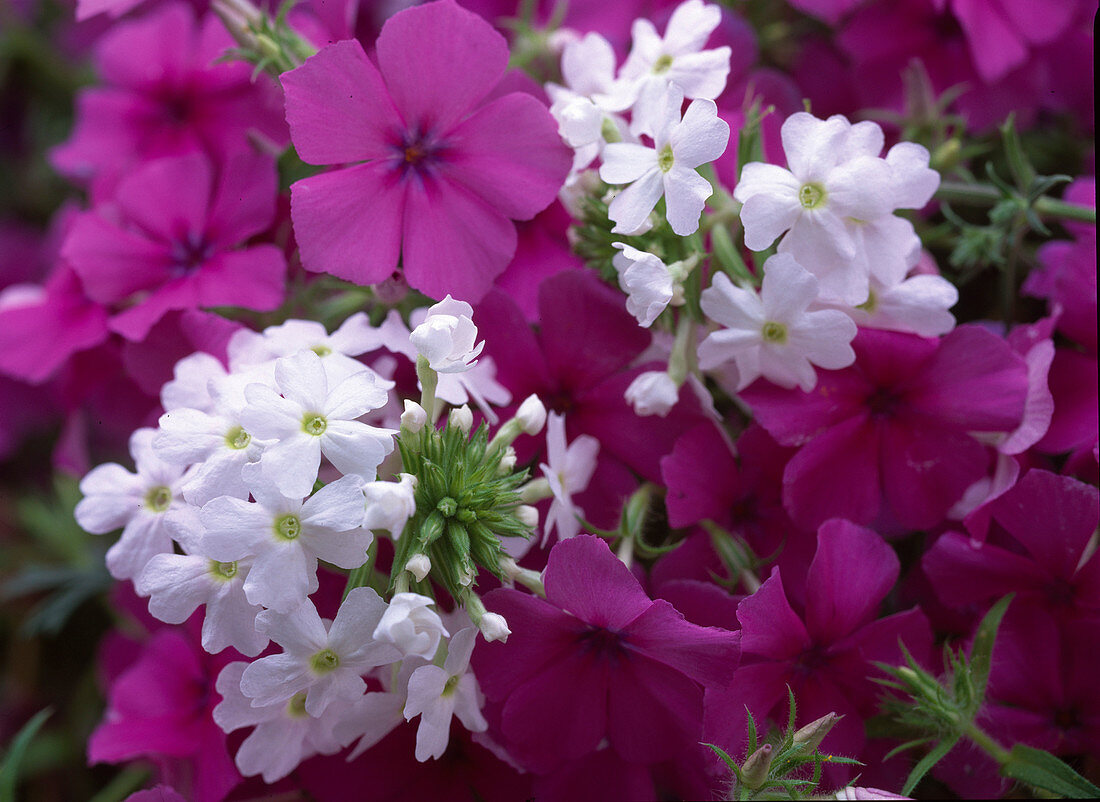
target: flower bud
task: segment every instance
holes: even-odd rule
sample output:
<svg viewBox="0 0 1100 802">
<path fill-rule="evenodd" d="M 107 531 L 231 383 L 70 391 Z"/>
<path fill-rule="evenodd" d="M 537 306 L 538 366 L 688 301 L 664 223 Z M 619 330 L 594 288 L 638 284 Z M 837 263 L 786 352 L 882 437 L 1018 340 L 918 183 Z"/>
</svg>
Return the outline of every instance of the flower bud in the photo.
<svg viewBox="0 0 1100 802">
<path fill-rule="evenodd" d="M 419 355 L 424 357 L 432 369 L 440 373 L 450 373 L 463 372 L 471 368 L 484 347 L 484 341 L 475 346 L 478 330 L 472 319 L 473 310 L 469 304 L 454 299 L 448 294 L 443 300 L 429 308 L 426 319 L 412 331 L 410 338 Z"/>
<path fill-rule="evenodd" d="M 406 399 L 404 402 L 404 411 L 400 419 L 400 424 L 402 428 L 414 433 L 419 432 L 427 420 L 427 414 L 425 410 L 421 405 L 414 401 Z"/>
<path fill-rule="evenodd" d="M 403 569 L 412 574 L 417 581 L 423 581 L 429 574 L 431 570 L 431 561 L 427 555 L 422 553 L 415 555 L 409 559 Z"/>
<path fill-rule="evenodd" d="M 636 414 L 641 416 L 656 415 L 664 417 L 678 401 L 678 387 L 666 371 L 651 371 L 642 373 L 634 379 L 625 392 L 625 400 L 632 405 Z"/>
<path fill-rule="evenodd" d="M 371 530 L 384 529 L 389 531 L 395 540 L 400 537 L 407 521 L 416 511 L 415 490 L 418 483 L 417 477 L 406 473 L 401 473 L 399 482 L 385 481 L 366 482 L 363 488 L 366 504 L 363 526 Z"/>
<path fill-rule="evenodd" d="M 524 525 L 533 530 L 537 529 L 539 522 L 539 515 L 538 511 L 535 507 L 528 505 L 521 505 L 516 508 L 516 516 Z"/>
<path fill-rule="evenodd" d="M 417 656 L 431 661 L 437 649 L 442 636 L 450 636 L 437 613 L 428 607 L 434 604 L 434 599 L 418 594 L 405 592 L 395 594 L 372 634 L 375 640 L 393 644 L 406 656 Z"/>
<path fill-rule="evenodd" d="M 498 641 L 505 642 L 511 633 L 505 618 L 498 614 L 489 612 L 483 615 L 479 623 L 479 628 L 484 637 L 487 642 Z"/>
<path fill-rule="evenodd" d="M 500 475 L 505 475 L 511 473 L 514 469 L 517 463 L 517 456 L 515 450 L 512 446 L 508 446 L 505 450 L 504 454 L 501 458 L 499 466 L 499 471 Z"/>
<path fill-rule="evenodd" d="M 546 422 L 547 410 L 537 395 L 531 394 L 520 404 L 515 416 L 525 434 L 534 435 L 541 431 Z"/>
<path fill-rule="evenodd" d="M 449 415 L 449 424 L 453 427 L 457 428 L 468 434 L 471 429 L 473 424 L 473 416 L 472 412 L 467 404 L 464 404 L 457 409 L 452 409 Z"/>
<path fill-rule="evenodd" d="M 767 780 L 774 747 L 770 744 L 764 744 L 748 757 L 742 767 L 742 781 L 747 788 L 754 789 L 761 787 Z"/>
<path fill-rule="evenodd" d="M 802 747 L 805 752 L 810 753 L 816 750 L 829 732 L 842 716 L 831 712 L 797 730 L 793 737 L 793 743 Z"/>
</svg>

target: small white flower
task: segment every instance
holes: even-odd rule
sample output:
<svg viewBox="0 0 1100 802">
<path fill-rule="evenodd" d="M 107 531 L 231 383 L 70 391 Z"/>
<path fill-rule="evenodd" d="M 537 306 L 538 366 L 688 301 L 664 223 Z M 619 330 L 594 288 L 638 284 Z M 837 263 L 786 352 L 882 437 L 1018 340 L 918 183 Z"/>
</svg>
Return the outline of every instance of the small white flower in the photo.
<svg viewBox="0 0 1100 802">
<path fill-rule="evenodd" d="M 251 560 L 252 564 L 243 586 L 248 602 L 288 614 L 317 587 L 316 573 L 318 558 L 350 570 L 362 565 L 373 537 L 370 531 L 363 528 L 364 498 L 357 476 L 347 476 L 325 486 L 307 500 L 285 496 L 257 470 L 256 464 L 245 467 L 246 481 L 256 502 L 228 497 L 216 498 L 202 507 L 199 517 L 204 530 L 199 551 L 221 562 Z"/>
<path fill-rule="evenodd" d="M 815 365 L 828 369 L 839 369 L 854 363 L 855 355 L 850 345 L 858 330 L 849 316 L 836 310 L 806 311 L 817 297 L 818 285 L 817 279 L 787 254 L 778 254 L 765 262 L 761 294 L 734 286 L 724 273 L 717 274 L 711 287 L 701 294 L 701 307 L 706 315 L 726 327 L 709 335 L 698 348 L 700 367 L 710 369 L 732 359 L 736 363 L 740 378 L 736 390 L 741 390 L 761 376 L 783 387 L 798 386 L 808 393 L 816 384 Z"/>
<path fill-rule="evenodd" d="M 327 626 L 308 599 L 288 614 L 280 614 L 268 609 L 257 616 L 257 624 L 285 652 L 255 660 L 243 671 L 240 688 L 256 707 L 288 702 L 299 692 L 305 691 L 304 707 L 309 716 L 320 716 L 332 704 L 339 702 L 351 703 L 364 693 L 366 685 L 361 675 L 371 668 L 401 660 L 400 651 L 390 643 L 375 640 L 372 635 L 388 605 L 371 589 L 362 587 L 351 590 L 340 606 L 335 619 Z"/>
<path fill-rule="evenodd" d="M 484 614 L 479 623 L 479 629 L 487 642 L 499 641 L 506 642 L 511 633 L 507 621 L 502 615 L 490 612 Z"/>
<path fill-rule="evenodd" d="M 938 337 L 950 332 L 955 326 L 955 318 L 949 311 L 958 301 L 958 290 L 951 282 L 938 275 L 914 275 L 892 286 L 882 285 L 872 275 L 868 300 L 857 307 L 834 306 L 846 313 L 861 327 L 914 333 L 926 337 Z"/>
<path fill-rule="evenodd" d="M 319 356 L 307 350 L 277 361 L 275 367 L 276 390 L 262 384 L 251 384 L 244 390 L 248 405 L 241 411 L 241 421 L 246 431 L 261 439 L 278 441 L 265 448 L 259 462 L 264 475 L 287 496 L 303 497 L 310 492 L 317 477 L 322 453 L 341 473 L 358 475 L 366 480 L 373 479 L 378 465 L 393 448 L 392 430 L 370 426 L 355 419 L 386 404 L 388 395 L 386 387 L 380 385 L 374 373 L 366 370 L 351 375 L 331 389 Z"/>
<path fill-rule="evenodd" d="M 478 631 L 475 627 L 467 627 L 456 633 L 449 642 L 448 654 L 443 667 L 428 665 L 417 668 L 409 679 L 404 715 L 407 721 L 420 714 L 415 756 L 421 762 L 442 756 L 447 747 L 452 716 L 456 716 L 470 732 L 482 732 L 489 726 L 481 713 L 482 695 L 474 675 L 467 670 Z"/>
<path fill-rule="evenodd" d="M 136 579 L 154 555 L 172 551 L 173 547 L 167 521 L 187 507 L 180 490 L 185 480 L 185 466 L 168 463 L 158 457 L 151 445 L 157 431 L 142 427 L 130 436 L 129 447 L 137 472 L 132 473 L 116 463 L 100 465 L 89 472 L 80 482 L 80 490 L 84 496 L 73 511 L 76 521 L 85 530 L 94 534 L 105 534 L 123 528 L 121 538 L 107 551 L 106 562 L 109 571 L 115 579 Z"/>
<path fill-rule="evenodd" d="M 676 8 L 669 20 L 664 37 L 660 37 L 652 23 L 645 19 L 636 19 L 632 27 L 632 49 L 619 75 L 622 80 L 633 84 L 634 99 L 631 130 L 635 133 L 652 133 L 659 125 L 655 120 L 661 116 L 661 95 L 669 83 L 676 84 L 686 98 L 714 100 L 724 91 L 730 67 L 731 48 L 725 46 L 711 50 L 702 50 L 708 38 L 721 21 L 721 8 L 696 0 L 688 0 Z"/>
<path fill-rule="evenodd" d="M 484 348 L 484 342 L 475 345 L 478 331 L 472 319 L 473 309 L 468 303 L 454 299 L 448 294 L 443 300 L 429 308 L 425 319 L 411 332 L 410 339 L 418 354 L 426 359 L 432 369 L 439 373 L 463 372 L 476 364 L 476 358 Z"/>
<path fill-rule="evenodd" d="M 666 371 L 648 371 L 640 374 L 634 379 L 625 391 L 625 398 L 639 416 L 656 415 L 664 418 L 678 401 L 679 389 L 675 382 Z"/>
<path fill-rule="evenodd" d="M 613 257 L 612 263 L 618 274 L 620 287 L 628 294 L 626 305 L 627 311 L 644 327 L 649 327 L 673 300 L 678 288 L 668 266 L 655 255 L 642 251 L 624 243 L 613 243 L 613 247 L 621 251 Z"/>
<path fill-rule="evenodd" d="M 695 232 L 706 200 L 714 192 L 710 183 L 696 172 L 695 168 L 715 160 L 725 151 L 729 137 L 729 125 L 717 116 L 717 107 L 712 100 L 694 100 L 681 119 L 680 111 L 684 95 L 675 84 L 668 86 L 662 97 L 661 114 L 653 135 L 655 146 L 650 148 L 640 144 L 620 143 L 609 144 L 604 151 L 600 177 L 610 184 L 629 184 L 609 204 L 608 215 L 616 224 L 613 233 L 630 233 L 640 228 L 661 197 L 665 197 L 667 219 L 674 232 L 683 237 Z"/>
<path fill-rule="evenodd" d="M 450 636 L 438 614 L 429 607 L 435 604 L 433 599 L 414 593 L 405 592 L 394 595 L 373 632 L 373 637 L 376 641 L 393 644 L 401 653 L 403 657 L 415 656 L 430 661 L 434 657 L 441 638 Z"/>
<path fill-rule="evenodd" d="M 473 414 L 468 405 L 464 404 L 461 407 L 451 410 L 448 417 L 449 425 L 468 434 L 473 425 Z"/>
<path fill-rule="evenodd" d="M 230 732 L 245 727 L 256 726 L 241 745 L 234 760 L 243 776 L 262 775 L 265 782 L 273 783 L 291 773 L 301 761 L 316 754 L 333 754 L 353 738 L 341 742 L 334 734 L 348 711 L 332 705 L 319 717 L 311 717 L 304 708 L 305 692 L 299 692 L 288 701 L 255 707 L 241 691 L 241 680 L 248 663 L 234 662 L 226 666 L 217 677 L 216 690 L 223 700 L 213 709 L 213 719 L 223 731 Z"/>
<path fill-rule="evenodd" d="M 426 554 L 420 553 L 410 558 L 406 563 L 404 570 L 412 574 L 418 582 L 427 578 L 432 568 L 430 559 Z"/>
<path fill-rule="evenodd" d="M 552 492 L 553 498 L 544 523 L 543 544 L 553 528 L 557 531 L 559 539 L 568 539 L 579 533 L 581 525 L 577 518 L 584 512 L 572 502 L 572 496 L 585 490 L 596 468 L 596 459 L 599 449 L 599 441 L 589 435 L 581 435 L 566 448 L 564 416 L 552 412 L 548 417 L 546 433 L 547 441 L 547 463 L 539 464 Z"/>
</svg>

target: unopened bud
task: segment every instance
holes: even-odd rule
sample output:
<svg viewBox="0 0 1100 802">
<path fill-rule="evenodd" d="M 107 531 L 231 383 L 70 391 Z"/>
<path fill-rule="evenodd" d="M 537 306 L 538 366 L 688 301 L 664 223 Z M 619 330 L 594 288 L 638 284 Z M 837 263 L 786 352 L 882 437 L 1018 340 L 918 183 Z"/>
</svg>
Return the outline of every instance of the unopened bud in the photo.
<svg viewBox="0 0 1100 802">
<path fill-rule="evenodd" d="M 764 744 L 748 757 L 742 767 L 742 781 L 747 788 L 754 789 L 761 787 L 767 780 L 774 747 L 770 744 Z"/>
<path fill-rule="evenodd" d="M 802 747 L 804 751 L 811 753 L 816 750 L 833 727 L 843 717 L 831 712 L 797 730 L 793 737 L 793 743 Z"/>
<path fill-rule="evenodd" d="M 517 518 L 526 526 L 533 530 L 537 528 L 539 523 L 539 515 L 538 511 L 535 507 L 528 505 L 519 505 L 515 510 Z"/>
<path fill-rule="evenodd" d="M 498 641 L 505 642 L 511 633 L 506 620 L 503 616 L 498 614 L 489 612 L 483 615 L 478 625 L 481 632 L 487 642 Z"/>
<path fill-rule="evenodd" d="M 473 423 L 473 415 L 468 405 L 464 404 L 460 408 L 451 410 L 449 417 L 449 425 L 459 429 L 466 433 L 471 430 Z"/>
<path fill-rule="evenodd" d="M 457 577 L 459 585 L 463 587 L 469 587 L 473 582 L 476 577 L 476 569 L 468 565 L 461 569 Z"/>
<path fill-rule="evenodd" d="M 400 419 L 400 424 L 402 428 L 414 433 L 419 432 L 427 420 L 427 414 L 425 410 L 421 405 L 414 401 L 406 399 L 404 402 L 404 411 Z"/>
<path fill-rule="evenodd" d="M 516 412 L 516 419 L 520 424 L 524 432 L 529 435 L 534 435 L 541 431 L 546 422 L 547 412 L 545 407 L 537 395 L 532 394 L 523 401 Z"/>
<path fill-rule="evenodd" d="M 500 460 L 499 469 L 499 474 L 504 475 L 511 473 L 514 469 L 517 463 L 517 457 L 514 447 L 508 446 Z"/>
<path fill-rule="evenodd" d="M 431 563 L 429 557 L 425 554 L 420 553 L 415 555 L 409 559 L 405 566 L 405 570 L 412 574 L 418 581 L 422 581 L 427 577 L 431 570 Z"/>
</svg>

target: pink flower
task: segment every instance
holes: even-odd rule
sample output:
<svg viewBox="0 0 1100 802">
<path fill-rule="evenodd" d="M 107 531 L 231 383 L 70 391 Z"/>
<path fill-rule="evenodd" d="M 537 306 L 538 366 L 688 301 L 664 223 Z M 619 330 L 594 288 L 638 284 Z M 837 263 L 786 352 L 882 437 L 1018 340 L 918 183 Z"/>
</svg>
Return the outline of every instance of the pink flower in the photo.
<svg viewBox="0 0 1100 802">
<path fill-rule="evenodd" d="M 219 168 L 198 152 L 182 156 L 152 161 L 120 181 L 113 204 L 79 216 L 61 250 L 80 278 L 88 297 L 100 303 L 120 305 L 137 301 L 111 318 L 110 327 L 130 340 L 141 341 L 168 310 L 227 305 L 266 311 L 276 308 L 283 298 L 286 266 L 282 252 L 275 245 L 263 244 L 237 249 L 238 245 L 267 228 L 275 217 L 276 175 L 269 159 L 255 154 L 240 154 Z"/>
<path fill-rule="evenodd" d="M 783 445 L 801 445 L 784 472 L 784 502 L 796 523 L 812 528 L 830 517 L 843 517 L 858 523 L 871 523 L 882 513 L 894 528 L 917 529 L 936 525 L 970 485 L 987 474 L 991 453 L 970 432 L 1012 432 L 1022 419 L 1028 386 L 1026 363 L 1002 340 L 975 326 L 962 326 L 939 341 L 894 332 L 862 330 L 852 343 L 858 358 L 850 369 L 822 373 L 813 393 L 780 389 L 766 382 L 757 382 L 741 393 L 763 427 Z"/>
<path fill-rule="evenodd" d="M 219 159 L 249 149 L 247 133 L 252 130 L 282 145 L 287 139 L 276 87 L 266 80 L 251 82 L 251 66 L 242 62 L 214 63 L 234 43 L 213 13 L 199 21 L 186 3 L 167 3 L 142 18 L 116 24 L 98 43 L 95 60 L 103 85 L 83 89 L 77 96 L 77 118 L 73 135 L 49 154 L 56 170 L 75 180 L 96 179 L 97 195 L 114 184 L 133 163 L 153 158 L 202 151 Z"/>
<path fill-rule="evenodd" d="M 532 96 L 518 92 L 491 99 L 509 60 L 506 41 L 483 20 L 451 2 L 436 2 L 402 11 L 386 23 L 377 41 L 377 69 L 355 39 L 331 45 L 283 77 L 291 135 L 300 156 L 311 164 L 355 164 L 299 181 L 292 186 L 292 216 L 304 266 L 364 284 L 383 281 L 400 265 L 410 285 L 438 299 L 449 293 L 467 300 L 478 300 L 507 265 L 516 249 L 515 219 L 528 220 L 554 200 L 572 161 L 546 108 Z"/>
<path fill-rule="evenodd" d="M 506 616 L 513 630 L 507 644 L 489 643 L 474 653 L 474 670 L 489 700 L 503 702 L 502 734 L 523 753 L 534 753 L 545 766 L 591 754 L 605 736 L 619 756 L 633 763 L 655 763 L 697 746 L 701 732 L 703 688 L 727 684 L 738 663 L 737 635 L 721 629 L 700 627 L 688 622 L 667 601 L 650 599 L 632 574 L 597 537 L 583 535 L 560 543 L 552 550 L 544 576 L 547 600 L 509 589 L 495 590 L 485 597 L 487 607 Z"/>
</svg>

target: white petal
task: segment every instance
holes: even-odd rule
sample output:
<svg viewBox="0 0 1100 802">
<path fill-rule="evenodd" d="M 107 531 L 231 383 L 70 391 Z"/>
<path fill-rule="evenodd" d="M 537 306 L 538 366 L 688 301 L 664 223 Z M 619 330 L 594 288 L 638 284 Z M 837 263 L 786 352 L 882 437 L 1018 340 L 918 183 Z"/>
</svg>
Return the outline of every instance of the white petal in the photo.
<svg viewBox="0 0 1100 802">
<path fill-rule="evenodd" d="M 762 251 L 768 248 L 776 239 L 795 225 L 802 215 L 803 210 L 798 199 L 797 188 L 789 194 L 776 194 L 761 192 L 750 196 L 744 201 L 739 217 L 744 227 L 745 246 L 754 251 Z"/>
<path fill-rule="evenodd" d="M 673 231 L 680 236 L 690 235 L 698 229 L 700 216 L 706 201 L 713 193 L 713 188 L 707 180 L 693 170 L 676 164 L 664 177 L 664 191 L 666 202 L 666 217 Z"/>
<path fill-rule="evenodd" d="M 730 130 L 728 123 L 717 116 L 717 108 L 712 100 L 694 100 L 684 114 L 683 121 L 672 130 L 669 142 L 673 150 L 676 166 L 694 168 L 717 159 L 725 152 L 729 140 Z"/>
<path fill-rule="evenodd" d="M 611 143 L 605 148 L 602 155 L 603 162 L 600 168 L 600 178 L 610 184 L 626 184 L 636 181 L 648 172 L 657 168 L 657 154 L 655 149 L 632 143 Z"/>
<path fill-rule="evenodd" d="M 253 700 L 253 705 L 259 707 L 287 702 L 297 693 L 307 688 L 313 681 L 306 661 L 289 654 L 277 654 L 255 660 L 243 671 L 241 682 L 241 692 Z"/>
<path fill-rule="evenodd" d="M 335 387 L 326 399 L 323 414 L 330 420 L 338 419 L 347 420 L 357 418 L 369 411 L 380 408 L 386 404 L 388 397 L 388 391 L 379 385 L 376 374 L 372 371 L 364 370 L 350 376 Z"/>
<path fill-rule="evenodd" d="M 320 438 L 320 449 L 331 463 L 344 474 L 355 474 L 368 481 L 375 479 L 377 466 L 394 449 L 393 430 L 378 428 L 354 421 L 344 421 L 330 420 L 325 432 Z"/>
<path fill-rule="evenodd" d="M 135 589 L 140 596 L 150 597 L 149 612 L 159 620 L 172 624 L 182 624 L 202 604 L 206 603 L 213 591 L 209 557 L 163 553 L 151 557 L 135 584 Z"/>
<path fill-rule="evenodd" d="M 803 313 L 816 298 L 818 293 L 818 280 L 789 254 L 775 254 L 764 263 L 764 275 L 761 292 L 764 320 L 788 323 Z"/>
<path fill-rule="evenodd" d="M 725 89 L 730 69 L 731 50 L 727 45 L 715 49 L 680 55 L 675 58 L 665 77 L 680 87 L 687 98 L 706 99 L 712 100 L 720 95 Z"/>
<path fill-rule="evenodd" d="M 801 183 L 821 180 L 842 155 L 842 145 L 850 127 L 849 123 L 841 117 L 835 116 L 826 120 L 820 120 L 805 112 L 798 112 L 787 118 L 781 128 L 781 138 L 789 169 Z"/>
<path fill-rule="evenodd" d="M 291 356 L 280 359 L 276 362 L 275 369 L 276 382 L 283 396 L 296 404 L 305 411 L 318 412 L 322 410 L 328 391 L 327 377 L 320 357 L 311 350 L 303 350 Z"/>
<path fill-rule="evenodd" d="M 264 477 L 277 487 L 280 493 L 289 498 L 303 498 L 311 492 L 318 474 L 322 449 L 321 438 L 301 432 L 265 449 L 259 463 Z"/>
<path fill-rule="evenodd" d="M 286 652 L 306 658 L 328 647 L 329 637 L 326 629 L 312 601 L 307 599 L 287 613 L 282 614 L 269 610 L 262 611 L 257 617 L 257 627 L 270 638 L 283 647 Z"/>
<path fill-rule="evenodd" d="M 909 142 L 902 142 L 893 146 L 887 154 L 886 161 L 893 172 L 894 208 L 920 209 L 928 203 L 940 185 L 940 176 L 938 172 L 929 168 L 930 155 L 923 146 Z"/>
<path fill-rule="evenodd" d="M 662 173 L 655 167 L 620 192 L 611 202 L 608 209 L 609 218 L 616 223 L 611 232 L 629 234 L 639 229 L 652 211 L 665 190 Z"/>
</svg>

